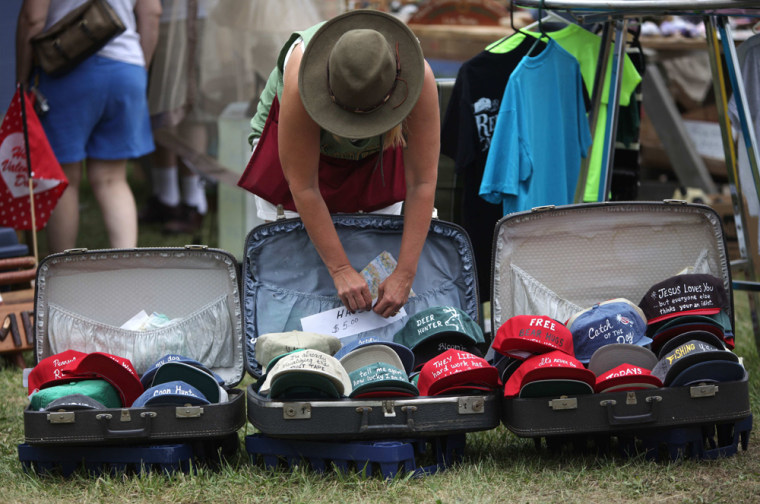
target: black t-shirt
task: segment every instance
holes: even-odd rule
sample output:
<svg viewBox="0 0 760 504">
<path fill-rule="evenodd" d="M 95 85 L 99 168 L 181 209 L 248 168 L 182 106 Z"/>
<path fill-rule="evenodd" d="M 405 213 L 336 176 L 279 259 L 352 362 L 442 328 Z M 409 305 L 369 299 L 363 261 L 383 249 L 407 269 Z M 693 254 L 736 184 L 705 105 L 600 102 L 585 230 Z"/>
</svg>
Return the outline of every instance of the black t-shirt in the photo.
<svg viewBox="0 0 760 504">
<path fill-rule="evenodd" d="M 529 36 L 516 47 L 507 53 L 495 53 L 484 51 L 463 63 L 458 72 L 444 118 L 441 133 L 441 152 L 454 160 L 457 173 L 463 180 L 462 209 L 462 224 L 472 241 L 478 275 L 480 301 L 490 300 L 491 251 L 495 224 L 503 215 L 502 205 L 488 203 L 478 195 L 490 144 L 502 98 L 510 75 L 537 40 Z M 531 54 L 538 55 L 547 45 L 540 40 Z"/>
</svg>

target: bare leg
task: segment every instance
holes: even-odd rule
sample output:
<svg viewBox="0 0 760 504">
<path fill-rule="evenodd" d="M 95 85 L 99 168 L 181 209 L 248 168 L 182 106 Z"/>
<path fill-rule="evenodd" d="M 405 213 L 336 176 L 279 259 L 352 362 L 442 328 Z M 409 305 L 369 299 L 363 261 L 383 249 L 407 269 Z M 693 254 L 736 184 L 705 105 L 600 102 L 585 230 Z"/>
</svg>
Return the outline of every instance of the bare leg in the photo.
<svg viewBox="0 0 760 504">
<path fill-rule="evenodd" d="M 68 185 L 57 203 L 55 208 L 48 221 L 46 229 L 49 253 L 54 253 L 69 249 L 75 248 L 79 224 L 79 187 L 81 179 L 81 162 L 63 164 L 62 169 L 68 180 Z"/>
<path fill-rule="evenodd" d="M 136 205 L 132 191 L 128 184 L 126 175 L 127 160 L 107 160 L 89 159 L 87 164 L 88 178 L 94 194 L 99 204 L 111 246 L 115 248 L 132 248 L 137 246 L 137 214 Z"/>
</svg>

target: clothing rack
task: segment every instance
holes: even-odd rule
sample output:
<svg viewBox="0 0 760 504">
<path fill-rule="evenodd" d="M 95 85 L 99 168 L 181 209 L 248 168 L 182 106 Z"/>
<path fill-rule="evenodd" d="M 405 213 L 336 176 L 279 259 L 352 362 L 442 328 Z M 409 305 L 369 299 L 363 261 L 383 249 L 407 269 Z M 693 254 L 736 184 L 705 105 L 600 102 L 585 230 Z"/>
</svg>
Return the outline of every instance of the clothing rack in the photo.
<svg viewBox="0 0 760 504">
<path fill-rule="evenodd" d="M 609 112 L 607 118 L 599 195 L 599 202 L 608 198 L 614 155 L 614 149 L 619 111 L 619 97 L 628 21 L 646 16 L 684 15 L 701 15 L 704 22 L 713 83 L 715 93 L 739 247 L 741 258 L 731 263 L 732 271 L 742 271 L 746 280 L 733 280 L 733 289 L 748 291 L 755 343 L 760 350 L 760 323 L 758 316 L 760 285 L 760 259 L 749 251 L 750 236 L 748 226 L 744 226 L 745 197 L 760 200 L 760 172 L 758 168 L 758 148 L 733 36 L 727 17 L 739 14 L 738 9 L 754 9 L 760 17 L 760 7 L 755 0 L 513 0 L 515 6 L 552 11 L 563 11 L 585 22 L 603 23 L 603 28 L 599 62 L 593 89 L 591 118 L 595 118 L 599 105 L 613 40 L 614 44 L 609 92 Z M 749 161 L 754 187 L 745 191 L 741 186 L 728 109 L 729 89 L 733 91 Z M 695 174 L 678 174 L 700 181 L 713 184 L 707 172 Z M 584 160 L 579 181 L 584 188 L 589 165 Z M 581 202 L 583 192 L 581 188 L 576 193 L 576 203 Z M 730 83 L 730 89 L 724 78 L 723 61 Z M 591 119 L 592 133 L 595 125 Z"/>
</svg>

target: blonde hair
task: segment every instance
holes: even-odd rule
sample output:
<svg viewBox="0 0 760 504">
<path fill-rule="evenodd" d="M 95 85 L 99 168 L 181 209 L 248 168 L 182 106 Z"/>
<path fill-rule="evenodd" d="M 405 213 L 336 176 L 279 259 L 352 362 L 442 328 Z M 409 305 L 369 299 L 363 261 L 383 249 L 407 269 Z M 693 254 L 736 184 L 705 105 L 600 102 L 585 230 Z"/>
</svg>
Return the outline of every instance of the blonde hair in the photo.
<svg viewBox="0 0 760 504">
<path fill-rule="evenodd" d="M 406 147 L 406 141 L 405 137 L 406 129 L 406 121 L 404 121 L 396 126 L 386 133 L 385 133 L 383 137 L 384 139 L 382 148 L 384 150 L 390 148 L 394 148 L 398 146 Z"/>
</svg>

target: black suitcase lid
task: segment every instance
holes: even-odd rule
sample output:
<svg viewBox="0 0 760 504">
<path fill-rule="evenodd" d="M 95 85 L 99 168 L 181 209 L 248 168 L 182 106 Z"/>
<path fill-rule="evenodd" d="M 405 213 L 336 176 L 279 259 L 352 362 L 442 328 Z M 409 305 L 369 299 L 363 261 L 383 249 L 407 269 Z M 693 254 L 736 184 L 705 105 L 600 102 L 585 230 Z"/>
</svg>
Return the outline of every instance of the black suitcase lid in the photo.
<svg viewBox="0 0 760 504">
<path fill-rule="evenodd" d="M 190 245 L 185 247 L 94 250 L 79 249 L 49 256 L 43 259 L 38 268 L 35 290 L 36 361 L 70 348 L 85 352 L 104 352 L 129 358 L 140 376 L 156 361 L 167 354 L 179 354 L 199 361 L 223 378 L 226 386 L 233 387 L 241 381 L 244 373 L 243 344 L 238 265 L 233 255 L 222 250 Z M 168 326 L 146 331 L 128 330 L 119 328 L 141 310 L 163 314 L 173 320 Z"/>
<path fill-rule="evenodd" d="M 723 279 L 726 292 L 732 292 L 730 267 L 720 216 L 708 206 L 677 201 L 659 202 L 621 202 L 545 207 L 506 216 L 497 223 L 495 230 L 492 263 L 492 326 L 494 330 L 514 315 L 547 315 L 563 323 L 576 312 L 608 299 L 626 298 L 637 304 L 651 286 L 690 267 L 696 273 L 707 273 Z M 730 295 L 730 320 L 734 327 L 733 299 Z"/>
<path fill-rule="evenodd" d="M 261 365 L 255 360 L 255 345 L 258 335 L 302 329 L 301 318 L 341 306 L 332 279 L 310 240 L 300 218 L 275 221 L 255 227 L 247 236 L 243 266 L 243 315 L 246 344 L 246 364 L 249 374 L 258 378 L 261 374 Z M 412 289 L 414 294 L 404 307 L 408 316 L 432 306 L 457 306 L 474 320 L 478 321 L 477 277 L 470 239 L 466 232 L 456 224 L 433 219 L 418 265 L 418 269 Z M 368 214 L 339 214 L 332 217 L 342 244 L 354 268 L 361 270 L 384 250 L 398 258 L 403 226 L 403 216 Z M 406 321 L 406 317 L 370 333 L 377 338 L 390 341 Z M 344 344 L 362 336 L 367 332 L 345 339 Z"/>
</svg>

